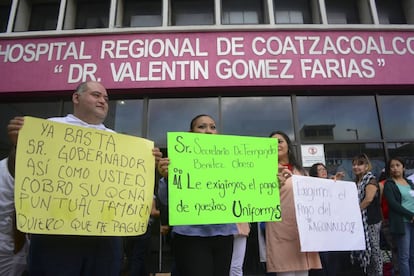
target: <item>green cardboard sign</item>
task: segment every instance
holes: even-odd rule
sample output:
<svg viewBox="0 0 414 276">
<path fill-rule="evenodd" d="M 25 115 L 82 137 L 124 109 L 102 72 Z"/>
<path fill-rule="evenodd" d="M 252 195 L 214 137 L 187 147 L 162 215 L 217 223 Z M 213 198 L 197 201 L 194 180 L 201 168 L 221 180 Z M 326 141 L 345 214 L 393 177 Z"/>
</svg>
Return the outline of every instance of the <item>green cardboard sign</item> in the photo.
<svg viewBox="0 0 414 276">
<path fill-rule="evenodd" d="M 169 219 L 170 225 L 189 225 L 246 222 L 279 221 L 281 216 L 278 181 L 277 177 L 278 165 L 278 152 L 277 139 L 241 136 L 221 135 L 213 135 L 184 132 L 169 132 L 167 136 L 168 144 L 168 156 L 170 160 L 168 171 L 169 207 Z"/>
</svg>

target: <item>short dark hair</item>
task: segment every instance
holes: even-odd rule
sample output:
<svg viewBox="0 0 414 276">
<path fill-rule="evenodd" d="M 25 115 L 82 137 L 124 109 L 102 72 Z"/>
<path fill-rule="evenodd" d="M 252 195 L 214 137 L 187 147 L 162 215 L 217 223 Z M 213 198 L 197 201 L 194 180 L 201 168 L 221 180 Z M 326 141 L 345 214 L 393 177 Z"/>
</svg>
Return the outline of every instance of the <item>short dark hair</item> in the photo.
<svg viewBox="0 0 414 276">
<path fill-rule="evenodd" d="M 309 170 L 309 176 L 316 177 L 318 177 L 318 168 L 319 166 L 323 166 L 326 170 L 326 166 L 322 163 L 316 163 L 312 165 Z"/>
</svg>

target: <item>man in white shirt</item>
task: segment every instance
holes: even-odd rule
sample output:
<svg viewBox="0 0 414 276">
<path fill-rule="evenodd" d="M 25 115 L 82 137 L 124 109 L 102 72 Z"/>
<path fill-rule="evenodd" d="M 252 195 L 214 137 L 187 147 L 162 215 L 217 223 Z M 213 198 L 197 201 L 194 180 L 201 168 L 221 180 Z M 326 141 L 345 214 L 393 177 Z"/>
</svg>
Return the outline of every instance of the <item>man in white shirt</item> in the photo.
<svg viewBox="0 0 414 276">
<path fill-rule="evenodd" d="M 120 274 L 123 255 L 122 237 L 87 236 L 50 235 L 31 234 L 29 258 L 29 272 L 31 276 L 43 275 L 50 276 L 58 275 L 63 276 L 72 276 L 76 275 L 93 276 L 115 276 Z M 72 100 L 74 107 L 74 113 L 63 117 L 50 118 L 49 120 L 64 123 L 107 131 L 114 132 L 103 124 L 108 112 L 108 95 L 106 90 L 100 82 L 90 81 L 80 84 L 72 96 Z M 16 117 L 10 121 L 8 128 L 8 132 L 10 139 L 15 146 L 17 143 L 18 132 L 23 125 L 23 117 Z M 159 149 L 155 148 L 153 153 L 157 161 L 161 156 Z"/>
<path fill-rule="evenodd" d="M 14 179 L 10 171 L 13 171 L 8 167 L 14 165 L 14 156 L 0 160 L 0 275 L 11 276 L 22 275 L 26 268 L 26 261 L 28 246 L 26 238 L 24 233 L 18 232 L 15 226 L 14 190 Z"/>
</svg>

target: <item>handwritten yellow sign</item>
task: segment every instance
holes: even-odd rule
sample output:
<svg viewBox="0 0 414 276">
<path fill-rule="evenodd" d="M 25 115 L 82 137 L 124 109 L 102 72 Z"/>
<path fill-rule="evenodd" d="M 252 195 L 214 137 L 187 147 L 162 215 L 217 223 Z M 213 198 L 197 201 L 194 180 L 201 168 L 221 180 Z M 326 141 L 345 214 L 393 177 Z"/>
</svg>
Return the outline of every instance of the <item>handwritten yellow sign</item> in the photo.
<svg viewBox="0 0 414 276">
<path fill-rule="evenodd" d="M 15 202 L 18 229 L 24 232 L 50 234 L 124 236 L 141 234 L 145 232 L 150 214 L 154 188 L 154 158 L 152 154 L 153 142 L 145 139 L 120 134 L 29 117 L 25 117 L 25 123 L 19 134 L 16 159 Z"/>
<path fill-rule="evenodd" d="M 169 200 L 169 221 L 171 225 L 187 225 L 244 222 L 275 221 L 280 220 L 280 205 L 277 175 L 278 167 L 278 153 L 277 140 L 273 138 L 267 138 L 221 135 L 212 135 L 182 132 L 169 132 L 168 137 L 168 155 L 170 159 L 168 180 Z"/>
</svg>

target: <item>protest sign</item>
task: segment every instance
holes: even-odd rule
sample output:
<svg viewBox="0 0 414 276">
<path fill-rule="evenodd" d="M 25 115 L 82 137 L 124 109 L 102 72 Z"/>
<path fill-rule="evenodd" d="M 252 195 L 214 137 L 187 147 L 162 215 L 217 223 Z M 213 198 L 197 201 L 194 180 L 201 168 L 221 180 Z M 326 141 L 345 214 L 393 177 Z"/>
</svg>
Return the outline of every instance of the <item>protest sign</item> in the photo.
<svg viewBox="0 0 414 276">
<path fill-rule="evenodd" d="M 319 251 L 334 251 L 365 250 L 365 242 L 364 233 L 356 186 L 355 182 L 343 181 L 336 181 L 322 178 L 293 175 L 292 181 L 294 193 L 294 198 L 296 215 L 299 232 L 301 248 L 302 252 Z"/>
<path fill-rule="evenodd" d="M 29 117 L 25 117 L 25 123 L 19 134 L 16 159 L 15 202 L 18 230 L 29 233 L 83 235 L 125 236 L 145 233 L 153 199 L 155 162 L 152 154 L 153 142 L 145 139 L 120 134 Z"/>
<path fill-rule="evenodd" d="M 171 225 L 187 225 L 244 222 L 275 221 L 280 220 L 280 206 L 278 180 L 277 181 L 278 161 L 277 140 L 273 138 L 266 138 L 223 135 L 212 135 L 184 132 L 171 132 L 167 134 L 168 144 L 168 154 L 170 161 L 168 172 L 169 206 L 169 221 Z"/>
</svg>

